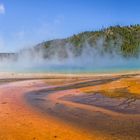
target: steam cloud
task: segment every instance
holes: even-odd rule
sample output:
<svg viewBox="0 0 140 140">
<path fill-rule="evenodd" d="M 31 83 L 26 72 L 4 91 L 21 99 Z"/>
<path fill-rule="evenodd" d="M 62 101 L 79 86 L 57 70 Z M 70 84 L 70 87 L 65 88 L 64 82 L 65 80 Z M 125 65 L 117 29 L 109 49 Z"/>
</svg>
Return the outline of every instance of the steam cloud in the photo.
<svg viewBox="0 0 140 140">
<path fill-rule="evenodd" d="M 24 71 L 47 72 L 45 71 L 54 72 L 100 72 L 113 70 L 123 70 L 140 69 L 140 67 L 139 58 L 133 58 L 127 59 L 116 53 L 116 50 L 117 46 L 115 47 L 114 45 L 114 51 L 111 53 L 104 53 L 103 50 L 103 39 L 99 39 L 94 47 L 85 42 L 82 48 L 78 49 L 71 44 L 68 43 L 64 46 L 59 45 L 56 43 L 52 43 L 51 47 L 48 48 L 44 50 L 43 46 L 38 49 L 35 47 L 28 49 L 22 50 L 16 54 L 12 54 L 5 57 L 1 57 L 0 60 L 0 70 L 3 71 Z M 79 52 L 79 55 L 75 54 L 75 52 Z"/>
</svg>

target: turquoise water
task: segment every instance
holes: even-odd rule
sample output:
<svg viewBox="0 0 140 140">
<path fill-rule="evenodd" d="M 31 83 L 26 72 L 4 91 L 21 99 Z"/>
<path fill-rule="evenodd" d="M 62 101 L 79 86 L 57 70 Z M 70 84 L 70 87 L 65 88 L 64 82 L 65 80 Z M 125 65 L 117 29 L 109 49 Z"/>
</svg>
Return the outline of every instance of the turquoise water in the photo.
<svg viewBox="0 0 140 140">
<path fill-rule="evenodd" d="M 117 65 L 117 62 L 114 61 L 114 62 L 105 63 L 105 62 L 93 64 L 93 63 L 86 64 L 85 62 L 83 65 L 81 61 L 80 65 L 78 62 L 72 64 L 68 63 L 62 64 L 63 63 L 53 64 L 44 63 L 32 65 L 22 65 L 22 63 L 17 65 L 18 64 L 5 65 L 5 67 L 1 66 L 0 69 L 0 71 L 7 72 L 34 72 L 47 73 L 45 72 L 54 73 L 108 73 L 128 71 L 140 71 L 140 64 L 138 60 L 136 61 L 131 61 L 125 62 L 120 63 L 120 61 Z"/>
<path fill-rule="evenodd" d="M 85 66 L 79 66 L 81 67 L 77 66 L 78 67 L 74 66 L 56 66 L 46 67 L 48 66 L 44 67 L 34 67 L 26 69 L 27 68 L 20 70 L 20 69 L 16 71 L 29 72 L 41 72 L 46 73 L 44 72 L 60 73 L 108 73 L 112 72 L 110 73 L 129 71 L 140 71 L 140 65 L 121 65 L 123 66 L 118 66 L 102 67 L 95 67 L 89 66 L 91 67 L 87 66 L 89 67 Z"/>
</svg>

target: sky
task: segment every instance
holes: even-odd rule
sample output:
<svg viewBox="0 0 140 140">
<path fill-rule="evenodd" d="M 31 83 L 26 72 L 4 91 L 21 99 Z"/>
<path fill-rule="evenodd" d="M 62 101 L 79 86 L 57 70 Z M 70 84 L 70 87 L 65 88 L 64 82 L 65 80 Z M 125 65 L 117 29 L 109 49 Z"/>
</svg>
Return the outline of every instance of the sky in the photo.
<svg viewBox="0 0 140 140">
<path fill-rule="evenodd" d="M 59 38 L 64 38 L 83 31 L 88 31 L 101 29 L 101 28 L 120 24 L 119 25 L 140 24 L 140 0 L 0 0 L 0 52 L 14 52 L 19 50 L 25 47 L 29 47 L 36 44 L 47 40 Z"/>
</svg>

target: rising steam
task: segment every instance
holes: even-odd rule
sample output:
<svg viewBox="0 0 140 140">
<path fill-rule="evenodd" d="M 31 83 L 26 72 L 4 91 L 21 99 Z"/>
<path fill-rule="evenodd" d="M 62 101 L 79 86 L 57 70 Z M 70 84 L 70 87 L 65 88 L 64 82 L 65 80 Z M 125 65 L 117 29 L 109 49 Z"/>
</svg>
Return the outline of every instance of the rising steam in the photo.
<svg viewBox="0 0 140 140">
<path fill-rule="evenodd" d="M 50 72 L 99 72 L 119 70 L 133 70 L 140 69 L 140 67 L 139 58 L 131 58 L 127 59 L 121 56 L 122 55 L 118 53 L 117 54 L 115 48 L 116 50 L 117 46 L 114 46 L 114 50 L 110 53 L 111 52 L 108 53 L 103 51 L 103 39 L 101 39 L 97 41 L 95 46 L 91 46 L 86 41 L 83 46 L 83 47 L 76 50 L 77 48 L 71 44 L 68 43 L 64 46 L 59 45 L 56 43 L 52 44 L 49 48 L 38 47 L 40 48 L 34 47 L 28 49 L 24 49 L 15 54 L 10 54 L 6 56 L 0 56 L 0 70 L 3 71 L 14 71 L 43 72 L 49 71 Z M 74 53 L 76 52 L 80 52 L 78 54 Z"/>
</svg>

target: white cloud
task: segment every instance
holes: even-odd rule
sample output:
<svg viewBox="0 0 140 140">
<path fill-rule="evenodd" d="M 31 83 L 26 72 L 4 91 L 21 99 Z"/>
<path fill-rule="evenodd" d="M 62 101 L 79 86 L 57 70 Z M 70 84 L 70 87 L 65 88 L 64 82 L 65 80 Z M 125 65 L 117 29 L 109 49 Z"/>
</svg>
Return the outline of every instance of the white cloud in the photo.
<svg viewBox="0 0 140 140">
<path fill-rule="evenodd" d="M 0 14 L 4 14 L 5 12 L 5 6 L 2 4 L 0 4 Z"/>
</svg>

